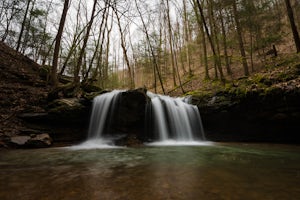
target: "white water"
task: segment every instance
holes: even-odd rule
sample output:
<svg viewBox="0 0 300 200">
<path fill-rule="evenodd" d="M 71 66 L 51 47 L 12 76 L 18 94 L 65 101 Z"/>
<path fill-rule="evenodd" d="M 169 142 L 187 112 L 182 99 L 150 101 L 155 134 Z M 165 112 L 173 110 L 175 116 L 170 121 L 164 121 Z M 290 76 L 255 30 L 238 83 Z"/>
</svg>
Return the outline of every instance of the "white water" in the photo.
<svg viewBox="0 0 300 200">
<path fill-rule="evenodd" d="M 187 141 L 171 140 L 163 140 L 165 141 L 160 141 L 148 143 L 144 143 L 148 146 L 209 146 L 213 145 L 213 142 L 203 141 Z"/>
<path fill-rule="evenodd" d="M 154 131 L 158 138 L 159 144 L 172 145 L 177 145 L 198 142 L 205 139 L 200 114 L 197 106 L 192 105 L 187 103 L 188 101 L 187 99 L 179 98 L 174 98 L 167 96 L 154 94 L 148 91 L 148 95 L 151 99 L 151 103 L 153 122 L 152 126 Z"/>
<path fill-rule="evenodd" d="M 117 99 L 118 94 L 120 94 L 121 90 L 114 90 L 114 91 L 103 94 L 98 96 L 93 99 L 92 111 L 90 121 L 88 133 L 88 140 L 78 145 L 72 147 L 70 148 L 74 150 L 85 149 L 93 149 L 114 148 L 118 148 L 118 147 L 114 145 L 112 139 L 110 138 L 106 138 L 103 136 L 107 123 L 110 123 L 111 119 L 110 118 L 110 113 L 114 112 L 114 109 L 116 105 Z"/>
<path fill-rule="evenodd" d="M 112 140 L 100 138 L 98 139 L 90 139 L 78 145 L 72 146 L 67 148 L 71 150 L 80 150 L 97 149 L 107 149 L 118 148 L 122 148 L 114 145 L 112 141 Z"/>
<path fill-rule="evenodd" d="M 179 98 L 172 98 L 167 96 L 159 95 L 148 92 L 147 94 L 151 99 L 151 103 L 152 113 L 145 113 L 151 116 L 150 118 L 153 124 L 148 124 L 149 127 L 153 127 L 152 134 L 158 135 L 158 141 L 147 145 L 165 146 L 184 145 L 206 145 L 200 140 L 204 140 L 204 134 L 200 114 L 197 107 L 187 103 L 187 99 Z M 109 131 L 112 113 L 114 113 L 118 102 L 118 95 L 123 91 L 115 90 L 114 91 L 100 95 L 94 98 L 93 103 L 88 135 L 88 140 L 81 144 L 70 148 L 75 150 L 80 149 L 115 148 L 118 146 L 114 146 L 111 138 L 104 137 L 104 131 L 107 135 L 107 127 Z M 150 123 L 149 121 L 144 123 Z"/>
<path fill-rule="evenodd" d="M 116 104 L 118 94 L 122 91 L 116 90 L 114 90 L 114 91 L 100 95 L 94 98 L 93 102 L 91 118 L 90 117 L 90 122 L 88 135 L 88 139 L 97 139 L 102 138 L 106 123 L 109 123 L 110 118 L 109 120 L 110 113 L 108 112 L 114 112 L 114 108 Z"/>
</svg>

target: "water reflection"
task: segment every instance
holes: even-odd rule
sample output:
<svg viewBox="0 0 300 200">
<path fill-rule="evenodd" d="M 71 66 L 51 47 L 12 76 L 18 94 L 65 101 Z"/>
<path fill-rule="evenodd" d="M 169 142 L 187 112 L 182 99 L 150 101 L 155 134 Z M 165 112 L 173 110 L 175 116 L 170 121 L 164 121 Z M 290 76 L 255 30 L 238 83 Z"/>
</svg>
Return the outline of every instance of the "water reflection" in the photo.
<svg viewBox="0 0 300 200">
<path fill-rule="evenodd" d="M 238 145 L 240 144 L 231 145 L 179 147 L 150 147 L 134 149 L 119 149 L 85 150 L 72 151 L 64 149 L 52 149 L 4 151 L 0 152 L 0 200 L 13 199 L 95 199 L 200 199 L 296 199 L 300 196 L 300 147 L 292 146 Z"/>
</svg>

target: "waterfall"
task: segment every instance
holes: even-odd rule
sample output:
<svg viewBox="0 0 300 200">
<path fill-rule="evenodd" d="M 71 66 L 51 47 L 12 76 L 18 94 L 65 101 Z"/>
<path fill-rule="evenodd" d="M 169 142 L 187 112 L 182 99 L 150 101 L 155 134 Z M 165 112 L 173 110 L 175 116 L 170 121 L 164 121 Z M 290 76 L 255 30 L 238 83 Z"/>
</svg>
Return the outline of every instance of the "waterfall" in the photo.
<svg viewBox="0 0 300 200">
<path fill-rule="evenodd" d="M 148 97 L 152 100 L 146 105 L 145 120 L 145 125 L 146 129 L 144 135 L 141 137 L 147 140 L 164 142 L 168 141 L 177 142 L 192 142 L 201 140 L 205 140 L 199 111 L 197 107 L 188 103 L 188 98 L 174 98 L 167 96 L 160 95 L 147 92 Z M 74 148 L 77 149 L 104 148 L 109 148 L 113 146 L 113 139 L 118 139 L 122 134 L 119 135 L 114 132 L 118 125 L 116 116 L 121 115 L 126 117 L 131 113 L 122 113 L 119 109 L 123 91 L 115 90 L 101 95 L 94 98 L 92 108 L 87 141 Z"/>
<path fill-rule="evenodd" d="M 89 139 L 98 139 L 103 137 L 104 131 L 110 128 L 109 125 L 110 125 L 112 120 L 113 120 L 113 115 L 115 111 L 115 109 L 117 105 L 119 94 L 122 92 L 119 90 L 114 90 L 114 91 L 100 95 L 94 98 L 93 103 L 92 110 L 89 127 L 88 138 Z"/>
<path fill-rule="evenodd" d="M 180 141 L 191 142 L 197 140 L 205 140 L 204 132 L 200 115 L 198 108 L 194 105 L 188 104 L 189 98 L 174 98 L 167 96 L 155 94 L 148 92 L 148 95 L 151 99 L 150 108 L 147 109 L 147 115 L 151 116 L 152 120 L 147 119 L 151 124 L 146 127 L 152 127 L 152 131 L 155 136 L 156 140 L 161 141 L 169 141 L 171 140 L 176 141 Z"/>
<path fill-rule="evenodd" d="M 92 110 L 88 132 L 88 136 L 87 141 L 69 148 L 75 150 L 87 149 L 91 149 L 116 148 L 112 142 L 111 138 L 104 137 L 104 133 L 109 134 L 113 118 L 113 115 L 116 109 L 121 91 L 119 90 L 116 90 L 97 96 L 93 99 Z"/>
</svg>

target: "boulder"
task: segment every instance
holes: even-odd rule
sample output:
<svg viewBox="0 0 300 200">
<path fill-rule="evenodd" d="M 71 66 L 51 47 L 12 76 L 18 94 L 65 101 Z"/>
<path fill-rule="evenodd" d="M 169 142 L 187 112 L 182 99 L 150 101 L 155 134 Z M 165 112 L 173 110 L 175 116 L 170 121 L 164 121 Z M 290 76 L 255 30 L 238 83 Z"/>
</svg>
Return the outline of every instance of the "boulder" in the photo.
<svg viewBox="0 0 300 200">
<path fill-rule="evenodd" d="M 141 89 L 136 89 L 138 90 L 131 90 L 124 92 L 121 93 L 119 104 L 119 108 L 117 112 L 117 116 L 116 120 L 117 120 L 119 125 L 123 127 L 141 126 L 144 122 L 145 112 L 146 105 L 149 97 L 146 95 L 146 91 L 145 91 Z"/>
<path fill-rule="evenodd" d="M 30 147 L 39 148 L 48 147 L 52 145 L 52 139 L 48 134 L 44 133 L 43 134 L 33 135 L 31 135 L 31 138 L 27 141 L 26 145 Z"/>
<path fill-rule="evenodd" d="M 15 146 L 21 148 L 39 148 L 50 147 L 52 144 L 52 138 L 47 133 L 44 133 L 40 134 L 32 134 L 29 136 L 15 136 L 10 138 L 10 144 L 11 146 Z"/>
<path fill-rule="evenodd" d="M 114 109 L 111 114 L 111 118 L 109 126 L 105 132 L 110 135 L 114 135 L 116 136 L 121 135 L 125 136 L 120 143 L 127 144 L 125 145 L 136 143 L 136 144 L 140 142 L 145 138 L 144 133 L 145 109 L 148 101 L 150 101 L 149 97 L 146 95 L 147 90 L 143 88 L 138 89 L 125 91 L 120 93 L 117 98 L 118 98 L 117 103 Z M 133 138 L 137 138 L 134 141 Z"/>
<path fill-rule="evenodd" d="M 25 144 L 32 138 L 29 136 L 13 136 L 15 137 L 11 137 L 10 142 L 15 145 L 20 146 L 25 146 Z"/>
</svg>

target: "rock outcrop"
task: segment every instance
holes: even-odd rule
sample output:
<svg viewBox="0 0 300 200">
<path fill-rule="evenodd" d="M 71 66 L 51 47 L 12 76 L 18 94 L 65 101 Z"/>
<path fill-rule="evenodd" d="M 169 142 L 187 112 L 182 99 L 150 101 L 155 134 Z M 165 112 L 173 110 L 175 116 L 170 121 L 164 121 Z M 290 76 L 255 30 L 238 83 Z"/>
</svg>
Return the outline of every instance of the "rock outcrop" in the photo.
<svg viewBox="0 0 300 200">
<path fill-rule="evenodd" d="M 18 148 L 41 148 L 50 147 L 52 144 L 52 138 L 46 133 L 43 133 L 39 134 L 32 134 L 29 136 L 15 136 L 11 137 L 9 142 L 11 146 L 14 146 Z"/>
<path fill-rule="evenodd" d="M 23 113 L 18 116 L 25 122 L 27 127 L 40 131 L 44 131 L 48 132 L 53 139 L 54 142 L 59 143 L 72 143 L 80 141 L 85 139 L 87 134 L 89 119 L 91 102 L 84 100 L 86 99 L 71 98 L 66 99 L 58 99 L 50 102 L 45 111 L 41 113 Z"/>
<path fill-rule="evenodd" d="M 32 129 L 49 132 L 55 143 L 64 143 L 62 144 L 76 143 L 85 140 L 87 136 L 90 117 L 90 113 L 92 108 L 92 100 L 87 99 L 69 98 L 65 98 L 61 99 L 57 99 L 49 103 L 45 112 L 41 113 L 23 113 L 18 116 L 25 121 L 27 126 Z M 113 136 L 114 135 L 119 135 L 121 136 L 117 143 L 121 145 L 135 145 L 141 142 L 143 138 L 144 127 L 145 109 L 148 99 L 145 89 L 137 89 L 135 90 L 129 90 L 120 93 L 116 107 L 111 115 L 112 119 L 107 128 L 106 132 Z"/>
<path fill-rule="evenodd" d="M 265 142 L 288 143 L 300 143 L 299 125 L 300 119 L 300 65 L 296 65 L 292 67 L 276 69 L 272 73 L 258 74 L 246 79 L 237 81 L 234 85 L 223 90 L 213 95 L 193 96 L 193 103 L 199 106 L 206 134 L 207 139 L 215 141 L 227 141 L 234 142 L 238 141 L 251 142 Z"/>
</svg>

